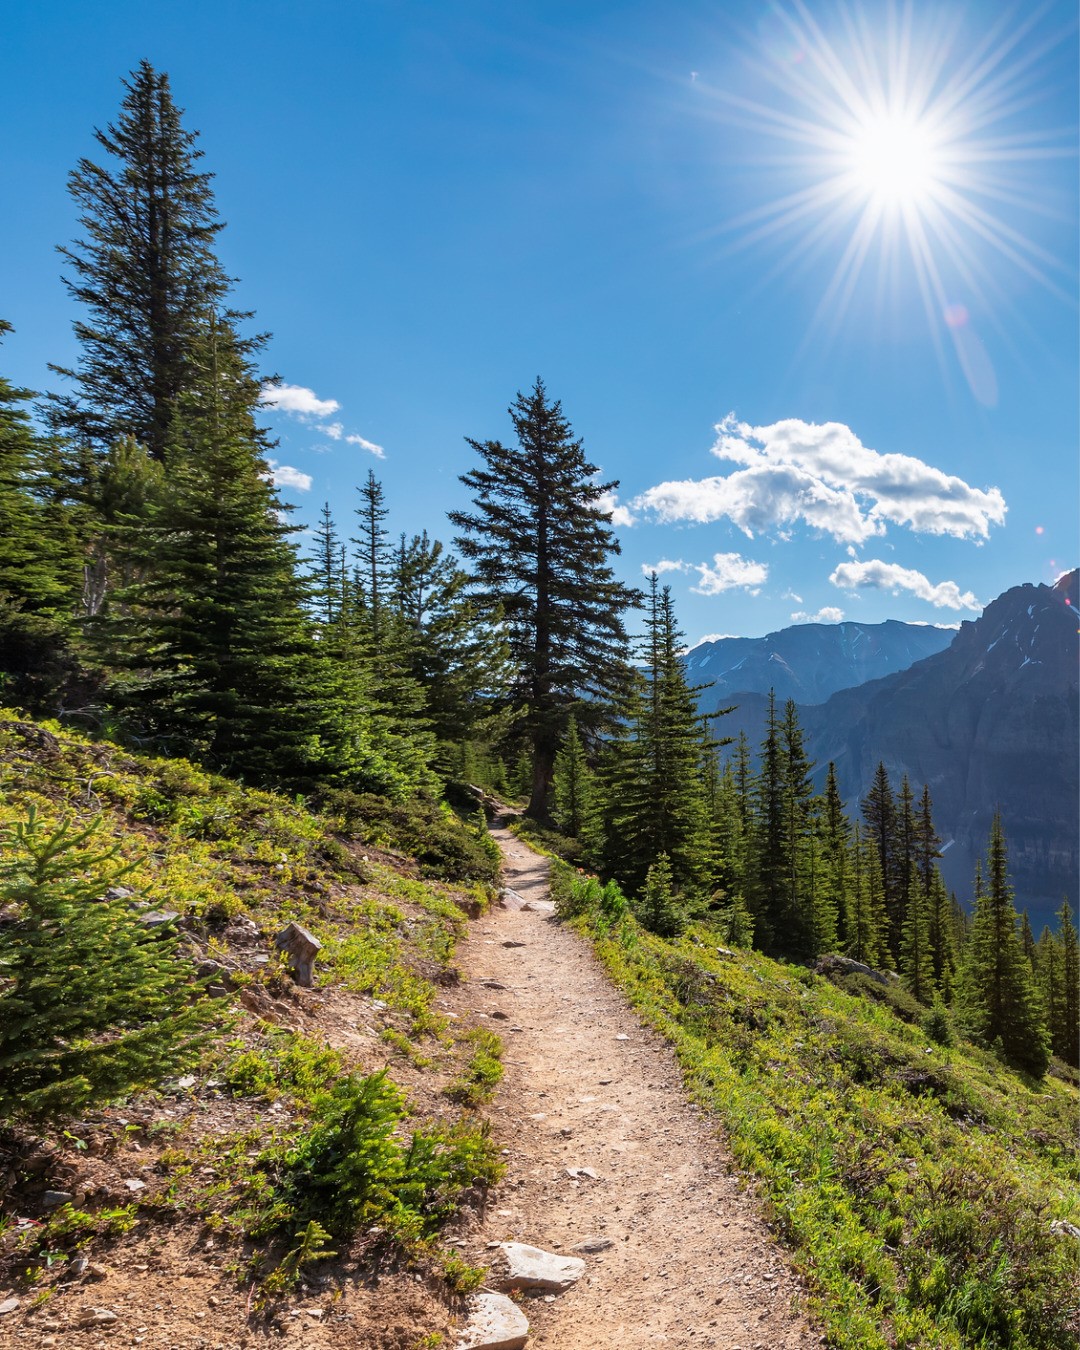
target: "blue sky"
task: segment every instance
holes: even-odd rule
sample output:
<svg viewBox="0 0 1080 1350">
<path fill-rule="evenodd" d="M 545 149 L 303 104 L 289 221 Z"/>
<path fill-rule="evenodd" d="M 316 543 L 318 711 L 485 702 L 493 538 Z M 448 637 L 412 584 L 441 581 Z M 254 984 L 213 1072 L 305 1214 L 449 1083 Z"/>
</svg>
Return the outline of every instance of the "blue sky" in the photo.
<svg viewBox="0 0 1080 1350">
<path fill-rule="evenodd" d="M 56 386 L 46 364 L 73 360 L 72 315 L 54 248 L 77 232 L 65 176 L 119 106 L 122 76 L 144 57 L 166 70 L 216 176 L 224 263 L 239 279 L 235 297 L 274 335 L 265 361 L 293 390 L 271 411 L 281 490 L 309 523 L 325 499 L 345 526 L 369 467 L 384 481 L 394 530 L 451 536 L 444 512 L 465 499 L 457 477 L 474 463 L 464 438 L 507 438 L 511 397 L 541 374 L 606 477 L 617 478 L 623 575 L 663 563 L 689 640 L 715 633 L 756 635 L 807 617 L 958 623 L 1011 584 L 1051 580 L 1077 560 L 1077 37 L 1074 4 L 861 4 L 506 2 L 190 0 L 180 5 L 39 1 L 8 13 L 0 59 L 6 202 L 0 217 L 0 313 L 17 327 L 0 354 L 4 374 L 37 390 Z"/>
</svg>

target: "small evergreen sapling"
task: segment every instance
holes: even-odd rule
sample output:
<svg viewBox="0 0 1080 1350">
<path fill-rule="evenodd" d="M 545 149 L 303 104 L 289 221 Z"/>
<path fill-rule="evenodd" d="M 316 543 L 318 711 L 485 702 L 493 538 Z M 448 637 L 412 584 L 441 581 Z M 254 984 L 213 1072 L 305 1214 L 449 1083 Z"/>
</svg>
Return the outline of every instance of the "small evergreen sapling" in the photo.
<svg viewBox="0 0 1080 1350">
<path fill-rule="evenodd" d="M 124 898 L 103 898 L 131 869 L 118 859 L 116 846 L 95 845 L 96 822 L 80 829 L 66 822 L 50 829 L 32 809 L 27 818 L 0 834 L 0 906 L 15 917 L 0 925 L 0 1118 L 35 1121 L 59 1118 L 138 1089 L 151 1087 L 190 1064 L 207 1035 L 208 1009 L 191 1001 L 194 971 L 175 955 L 175 939 L 146 928 Z"/>
</svg>

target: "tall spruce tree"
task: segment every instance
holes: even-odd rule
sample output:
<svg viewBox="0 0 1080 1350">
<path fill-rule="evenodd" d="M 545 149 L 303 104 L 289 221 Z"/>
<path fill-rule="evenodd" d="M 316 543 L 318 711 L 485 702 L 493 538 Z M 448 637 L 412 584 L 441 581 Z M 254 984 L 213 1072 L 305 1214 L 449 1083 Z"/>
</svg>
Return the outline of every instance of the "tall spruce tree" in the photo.
<svg viewBox="0 0 1080 1350">
<path fill-rule="evenodd" d="M 1050 1045 L 1044 1012 L 1031 966 L 1023 951 L 1018 932 L 1018 919 L 1008 878 L 1006 843 L 1000 817 L 995 816 L 990 835 L 985 881 L 978 879 L 975 915 L 958 982 L 955 1011 L 958 1024 L 977 1041 L 989 1045 L 999 1043 L 1007 1060 L 1039 1077 L 1049 1065 Z"/>
<path fill-rule="evenodd" d="M 655 572 L 651 577 L 644 637 L 639 652 L 643 669 L 628 716 L 629 738 L 621 741 L 613 753 L 623 761 L 613 780 L 615 802 L 609 813 L 611 870 L 625 885 L 638 890 L 655 860 L 664 855 L 675 888 L 686 892 L 702 883 L 707 865 L 707 826 L 701 766 L 704 728 L 695 700 L 696 689 L 688 685 L 680 655 L 682 636 L 677 627 L 670 587 L 660 588 Z"/>
<path fill-rule="evenodd" d="M 50 492 L 54 446 L 35 433 L 25 406 L 31 395 L 0 376 L 0 688 L 9 700 L 29 705 L 39 711 L 70 668 L 72 659 L 66 645 L 81 583 L 79 540 L 70 513 Z M 0 319 L 0 338 L 12 329 Z"/>
<path fill-rule="evenodd" d="M 126 676 L 114 685 L 114 697 L 145 734 L 172 751 L 185 753 L 250 782 L 290 786 L 309 784 L 333 758 L 337 730 L 327 722 L 326 665 L 312 637 L 290 528 L 259 452 L 253 417 L 259 389 L 227 325 L 213 329 L 194 352 L 202 383 L 179 399 L 171 425 L 168 459 L 168 492 L 134 534 L 132 548 L 141 558 L 140 579 L 124 593 L 122 611 L 102 623 L 105 647 L 123 651 Z"/>
<path fill-rule="evenodd" d="M 64 283 L 85 314 L 73 324 L 80 354 L 74 367 L 53 367 L 75 385 L 71 392 L 51 398 L 51 420 L 78 444 L 101 454 L 123 437 L 131 436 L 160 461 L 166 458 L 180 399 L 198 380 L 194 353 L 211 315 L 233 327 L 250 316 L 226 306 L 231 283 L 215 255 L 215 240 L 223 225 L 216 213 L 210 175 L 199 167 L 198 134 L 183 127 L 182 112 L 173 101 L 168 75 L 143 60 L 124 83 L 125 93 L 117 122 L 94 134 L 106 157 L 102 165 L 83 157 L 68 182 L 85 236 L 60 251 L 69 270 Z M 264 341 L 261 336 L 236 340 L 236 358 L 248 363 Z"/>
<path fill-rule="evenodd" d="M 468 440 L 484 463 L 461 477 L 474 496 L 475 510 L 450 512 L 451 522 L 463 532 L 458 541 L 464 558 L 472 563 L 476 598 L 488 612 L 501 611 L 506 622 L 511 652 L 519 673 L 512 700 L 521 713 L 519 727 L 531 750 L 532 770 L 529 814 L 546 818 L 555 757 L 571 710 L 576 710 L 583 733 L 612 725 L 616 701 L 628 682 L 623 614 L 640 597 L 615 578 L 608 559 L 620 551 L 603 502 L 617 484 L 596 482 L 597 468 L 587 459 L 557 401 L 551 402 L 540 379 L 528 394 L 519 393 L 509 411 L 518 443 L 513 448 L 496 441 Z"/>
<path fill-rule="evenodd" d="M 383 623 L 391 555 L 387 530 L 384 523 L 387 513 L 384 490 L 374 471 L 369 469 L 366 481 L 358 490 L 361 500 L 355 511 L 359 521 L 359 534 L 352 541 L 356 547 L 358 570 L 363 579 L 363 591 L 369 612 L 369 623 L 373 639 L 378 649 L 383 636 Z"/>
<path fill-rule="evenodd" d="M 758 772 L 753 789 L 752 834 L 753 869 L 748 899 L 754 918 L 757 941 L 766 952 L 776 950 L 783 940 L 784 898 L 787 877 L 785 848 L 784 769 L 782 728 L 776 712 L 775 691 L 770 689 L 765 736 L 761 748 Z"/>
</svg>

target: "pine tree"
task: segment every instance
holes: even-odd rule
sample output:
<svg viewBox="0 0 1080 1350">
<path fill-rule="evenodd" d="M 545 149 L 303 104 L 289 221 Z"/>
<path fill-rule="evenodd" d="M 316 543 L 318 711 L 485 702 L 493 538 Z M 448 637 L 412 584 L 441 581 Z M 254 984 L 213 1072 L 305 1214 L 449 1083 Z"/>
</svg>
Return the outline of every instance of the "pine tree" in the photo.
<svg viewBox="0 0 1080 1350">
<path fill-rule="evenodd" d="M 669 860 L 665 854 L 661 854 L 649 868 L 638 900 L 635 906 L 636 915 L 645 927 L 660 937 L 671 939 L 679 936 L 686 926 L 686 916 L 676 897 Z"/>
<path fill-rule="evenodd" d="M 883 934 L 887 924 L 884 908 L 884 898 L 876 840 L 871 836 L 865 836 L 856 824 L 852 848 L 850 884 L 847 906 L 846 956 L 878 969 L 889 960 Z"/>
<path fill-rule="evenodd" d="M 356 545 L 359 568 L 364 579 L 365 600 L 370 614 L 369 624 L 377 649 L 383 637 L 383 613 L 385 606 L 390 554 L 387 531 L 383 523 L 388 513 L 383 486 L 370 469 L 365 484 L 358 489 L 362 502 L 355 512 L 360 522 L 359 536 L 351 541 Z"/>
<path fill-rule="evenodd" d="M 327 718 L 327 670 L 305 614 L 306 595 L 283 510 L 258 451 L 253 415 L 259 387 L 248 373 L 228 327 L 222 327 L 197 352 L 204 383 L 178 401 L 168 456 L 169 491 L 135 535 L 132 547 L 141 557 L 141 579 L 123 595 L 123 612 L 101 625 L 105 646 L 124 650 L 127 676 L 113 683 L 113 696 L 159 745 L 182 749 L 214 767 L 253 782 L 292 786 L 310 783 L 332 760 L 338 734 Z"/>
<path fill-rule="evenodd" d="M 932 927 L 929 896 L 924 893 L 916 862 L 912 860 L 909 887 L 909 901 L 902 931 L 899 964 L 902 982 L 915 999 L 928 1006 L 933 1003 L 936 993 L 934 974 L 934 956 L 931 934 Z"/>
<path fill-rule="evenodd" d="M 53 446 L 35 434 L 24 406 L 31 396 L 0 376 L 0 685 L 9 699 L 40 708 L 73 663 L 67 648 L 71 620 L 75 612 L 80 580 L 79 542 L 68 510 L 49 502 L 50 474 Z M 0 319 L 0 337 L 12 329 Z"/>
<path fill-rule="evenodd" d="M 586 757 L 584 746 L 578 733 L 576 719 L 571 715 L 562 747 L 556 757 L 553 780 L 553 794 L 554 800 L 553 819 L 560 830 L 571 838 L 578 839 L 588 830 L 595 813 L 595 788 L 593 776 Z"/>
<path fill-rule="evenodd" d="M 639 597 L 615 578 L 607 559 L 620 551 L 602 502 L 618 484 L 596 482 L 597 467 L 588 462 L 557 401 L 552 403 L 539 379 L 529 394 L 519 394 L 509 411 L 519 444 L 511 449 L 496 441 L 468 441 L 485 463 L 461 477 L 473 494 L 476 510 L 450 512 L 451 522 L 464 532 L 458 542 L 464 557 L 474 564 L 475 592 L 483 610 L 504 613 L 512 656 L 520 674 L 512 700 L 521 713 L 519 726 L 530 747 L 533 772 L 528 812 L 537 819 L 547 816 L 554 761 L 570 710 L 577 710 L 581 730 L 587 735 L 612 724 L 615 701 L 627 684 L 626 641 L 622 615 Z"/>
<path fill-rule="evenodd" d="M 903 933 L 911 900 L 912 879 L 919 883 L 918 861 L 919 851 L 917 844 L 919 829 L 915 813 L 914 798 L 906 772 L 902 778 L 901 786 L 894 800 L 893 821 L 894 825 L 892 906 L 890 916 L 895 940 L 893 950 L 899 952 L 903 945 Z"/>
<path fill-rule="evenodd" d="M 813 766 L 806 753 L 796 705 L 793 700 L 787 700 L 780 730 L 781 740 L 783 818 L 782 845 L 785 877 L 782 907 L 780 914 L 781 945 L 785 954 L 796 959 L 804 959 L 820 953 L 815 930 L 819 928 L 826 942 L 830 933 L 835 937 L 835 915 L 824 909 L 818 914 L 816 862 L 811 824 L 813 791 L 810 776 Z"/>
<path fill-rule="evenodd" d="M 861 804 L 862 814 L 878 855 L 878 866 L 884 891 L 888 926 L 886 939 L 891 951 L 896 952 L 900 945 L 902 922 L 896 883 L 897 866 L 896 859 L 896 808 L 887 772 L 883 762 L 879 762 L 869 791 Z"/>
<path fill-rule="evenodd" d="M 177 958 L 175 940 L 143 925 L 126 898 L 107 900 L 107 891 L 131 871 L 118 858 L 116 848 L 97 843 L 97 823 L 80 829 L 65 823 L 49 830 L 32 809 L 27 818 L 0 834 L 0 904 L 12 917 L 0 930 L 0 1117 L 38 1121 L 70 1115 L 134 1090 L 153 1087 L 197 1058 L 207 1006 L 190 1002 L 193 967 Z"/>
<path fill-rule="evenodd" d="M 1050 1048 L 1045 1016 L 1031 967 L 1022 950 L 1017 929 L 1018 920 L 1008 879 L 1006 845 L 1000 817 L 995 815 L 990 837 L 985 884 L 979 878 L 972 930 L 957 983 L 956 1018 L 963 1029 L 976 1040 L 989 1046 L 999 1041 L 1005 1058 L 1038 1077 L 1045 1073 L 1049 1060 Z"/>
<path fill-rule="evenodd" d="M 758 772 L 754 788 L 752 832 L 753 864 L 749 900 L 759 943 L 765 951 L 774 951 L 783 940 L 784 895 L 787 878 L 785 847 L 784 774 L 782 734 L 775 707 L 775 691 L 770 690 L 765 738 L 762 744 Z"/>
<path fill-rule="evenodd" d="M 390 578 L 388 616 L 380 646 L 392 652 L 401 670 L 423 693 L 425 718 L 438 743 L 437 763 L 449 772 L 460 741 L 499 739 L 501 720 L 497 712 L 512 672 L 499 614 L 483 617 L 468 590 L 469 578 L 454 556 L 424 531 L 407 542 L 402 538 Z"/>
<path fill-rule="evenodd" d="M 706 814 L 701 769 L 703 742 L 702 720 L 695 701 L 696 689 L 688 685 L 680 655 L 682 635 L 677 628 L 670 588 L 660 588 L 655 574 L 651 575 L 645 635 L 640 646 L 643 670 L 627 719 L 629 735 L 613 752 L 623 763 L 616 775 L 614 808 L 608 830 L 614 875 L 632 890 L 640 886 L 653 860 L 663 854 L 679 891 L 696 890 L 704 878 L 707 862 Z"/>
<path fill-rule="evenodd" d="M 1058 913 L 1058 942 L 1062 956 L 1061 966 L 1062 976 L 1061 1019 L 1054 1051 L 1071 1066 L 1080 1066 L 1080 946 L 1068 903 L 1064 901 Z"/>
<path fill-rule="evenodd" d="M 75 384 L 75 391 L 52 399 L 52 422 L 81 445 L 102 454 L 123 437 L 132 437 L 161 462 L 174 438 L 173 423 L 180 401 L 198 379 L 194 355 L 212 315 L 233 328 L 249 316 L 225 305 L 231 285 L 213 250 L 222 225 L 217 216 L 209 173 L 200 170 L 197 134 L 183 128 L 181 111 L 173 102 L 168 76 L 144 60 L 124 83 L 125 93 L 116 123 L 94 134 L 107 159 L 103 167 L 84 157 L 69 178 L 69 190 L 79 210 L 85 237 L 59 250 L 71 271 L 64 284 L 86 314 L 73 325 L 81 353 L 74 368 L 53 367 Z M 260 337 L 236 340 L 236 358 L 246 367 L 265 340 Z"/>
<path fill-rule="evenodd" d="M 834 763 L 830 761 L 827 771 L 826 784 L 820 819 L 822 887 L 835 914 L 837 947 L 844 946 L 848 930 L 847 905 L 850 869 L 851 826 L 843 809 Z"/>
<path fill-rule="evenodd" d="M 932 815 L 932 804 L 928 785 L 924 785 L 915 819 L 914 834 L 914 847 L 923 893 L 928 896 L 931 892 L 936 860 L 941 857 L 940 846 L 941 842 L 935 830 Z"/>
<path fill-rule="evenodd" d="M 932 866 L 929 894 L 926 898 L 929 912 L 929 939 L 933 960 L 933 975 L 934 983 L 942 999 L 948 1003 L 952 999 L 956 968 L 958 963 L 958 950 L 953 899 L 948 891 L 937 867 Z"/>
<path fill-rule="evenodd" d="M 319 521 L 314 530 L 315 541 L 312 563 L 311 596 L 316 616 L 324 626 L 330 627 L 341 617 L 345 604 L 344 588 L 346 580 L 341 564 L 342 547 L 328 501 L 323 503 Z"/>
</svg>

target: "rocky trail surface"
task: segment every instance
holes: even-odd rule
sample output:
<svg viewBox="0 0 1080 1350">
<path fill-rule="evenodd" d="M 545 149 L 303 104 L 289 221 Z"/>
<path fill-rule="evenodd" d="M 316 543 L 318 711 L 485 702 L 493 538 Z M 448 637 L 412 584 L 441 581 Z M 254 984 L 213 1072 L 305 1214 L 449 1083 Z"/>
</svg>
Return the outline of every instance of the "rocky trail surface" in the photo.
<svg viewBox="0 0 1080 1350">
<path fill-rule="evenodd" d="M 507 1178 L 495 1192 L 482 1227 L 461 1244 L 471 1260 L 499 1260 L 493 1243 L 520 1242 L 585 1260 L 585 1273 L 565 1294 L 527 1293 L 522 1304 L 531 1324 L 530 1349 L 595 1350 L 599 1347 L 721 1347 L 725 1350 L 803 1350 L 822 1342 L 802 1311 L 803 1287 L 735 1174 L 714 1122 L 688 1103 L 672 1049 L 642 1025 L 581 940 L 554 920 L 548 899 L 547 862 L 497 823 L 493 831 L 504 853 L 505 901 L 476 925 L 458 956 L 470 979 L 458 993 L 457 1014 L 491 1024 L 504 1037 L 506 1074 L 494 1109 L 496 1131 L 508 1164 Z"/>
</svg>

